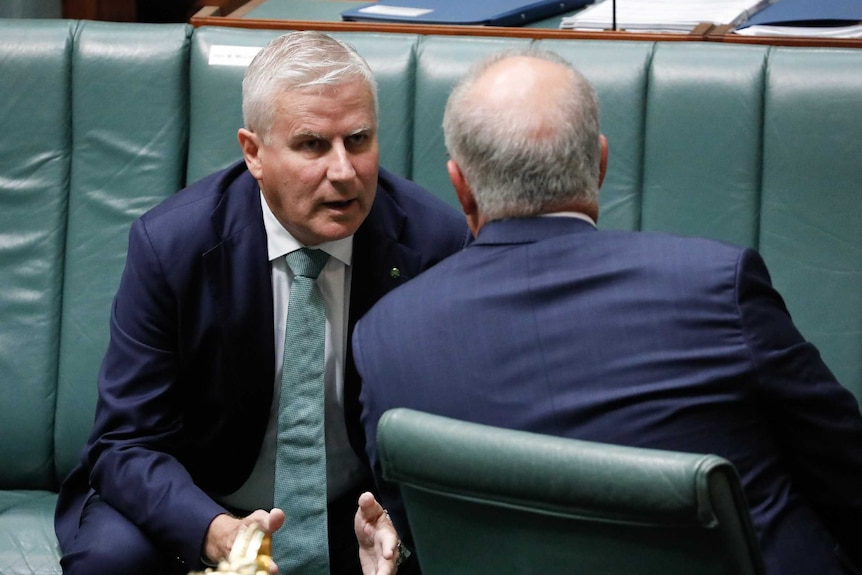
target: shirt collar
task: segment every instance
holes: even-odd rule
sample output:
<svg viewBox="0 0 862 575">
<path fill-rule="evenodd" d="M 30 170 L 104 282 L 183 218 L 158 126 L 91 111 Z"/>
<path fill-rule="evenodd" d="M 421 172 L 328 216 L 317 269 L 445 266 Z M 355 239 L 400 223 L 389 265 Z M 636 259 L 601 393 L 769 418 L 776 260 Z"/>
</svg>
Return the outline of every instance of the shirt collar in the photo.
<svg viewBox="0 0 862 575">
<path fill-rule="evenodd" d="M 267 240 L 268 257 L 270 262 L 305 246 L 293 237 L 280 223 L 269 207 L 261 191 L 260 197 Z M 323 250 L 347 266 L 351 265 L 353 244 L 353 235 L 341 239 L 323 243 L 313 247 Z"/>
<path fill-rule="evenodd" d="M 588 222 L 594 227 L 596 227 L 596 222 L 589 216 L 581 212 L 567 211 L 563 211 L 561 212 L 554 212 L 541 214 L 539 217 L 570 217 L 580 219 Z"/>
</svg>

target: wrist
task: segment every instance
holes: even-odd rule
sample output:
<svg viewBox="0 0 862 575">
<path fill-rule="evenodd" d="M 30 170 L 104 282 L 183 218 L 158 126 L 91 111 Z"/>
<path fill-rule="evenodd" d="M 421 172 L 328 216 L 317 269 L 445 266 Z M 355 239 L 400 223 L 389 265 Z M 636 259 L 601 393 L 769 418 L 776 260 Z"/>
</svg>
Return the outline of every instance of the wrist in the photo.
<svg viewBox="0 0 862 575">
<path fill-rule="evenodd" d="M 226 513 L 222 513 L 213 518 L 208 529 L 206 534 L 202 556 L 202 562 L 207 566 L 218 565 L 219 562 L 227 559 L 231 547 L 237 531 L 239 520 Z"/>
</svg>

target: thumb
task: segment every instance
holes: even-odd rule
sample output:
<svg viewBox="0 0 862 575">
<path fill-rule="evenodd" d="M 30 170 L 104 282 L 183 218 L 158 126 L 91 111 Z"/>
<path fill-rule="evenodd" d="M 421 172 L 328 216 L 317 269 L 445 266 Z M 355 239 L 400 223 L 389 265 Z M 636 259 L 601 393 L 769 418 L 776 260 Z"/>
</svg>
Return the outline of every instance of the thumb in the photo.
<svg viewBox="0 0 862 575">
<path fill-rule="evenodd" d="M 278 508 L 273 508 L 270 512 L 268 518 L 267 526 L 266 527 L 268 532 L 272 533 L 276 531 L 282 527 L 285 521 L 285 515 L 284 511 Z"/>
</svg>

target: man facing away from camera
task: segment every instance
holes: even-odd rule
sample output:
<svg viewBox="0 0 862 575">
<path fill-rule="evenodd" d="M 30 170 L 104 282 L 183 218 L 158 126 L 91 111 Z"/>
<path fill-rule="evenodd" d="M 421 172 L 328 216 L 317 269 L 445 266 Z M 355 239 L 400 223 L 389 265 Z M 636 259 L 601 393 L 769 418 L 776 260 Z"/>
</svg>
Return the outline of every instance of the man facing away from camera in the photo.
<svg viewBox="0 0 862 575">
<path fill-rule="evenodd" d="M 357 325 L 352 345 L 362 381 L 363 418 L 372 468 L 380 470 L 374 435 L 380 417 L 389 408 L 404 407 L 483 424 L 606 443 L 721 455 L 737 466 L 769 574 L 856 574 L 862 567 L 862 419 L 855 397 L 838 383 L 815 349 L 796 329 L 757 252 L 713 241 L 654 233 L 597 230 L 598 192 L 607 162 L 607 144 L 599 129 L 599 107 L 593 87 L 570 65 L 554 53 L 530 50 L 499 54 L 481 63 L 453 89 L 443 117 L 449 173 L 475 241 L 467 248 L 382 299 Z M 389 488 L 382 497 L 402 535 L 409 540 L 409 527 L 396 491 Z"/>
</svg>

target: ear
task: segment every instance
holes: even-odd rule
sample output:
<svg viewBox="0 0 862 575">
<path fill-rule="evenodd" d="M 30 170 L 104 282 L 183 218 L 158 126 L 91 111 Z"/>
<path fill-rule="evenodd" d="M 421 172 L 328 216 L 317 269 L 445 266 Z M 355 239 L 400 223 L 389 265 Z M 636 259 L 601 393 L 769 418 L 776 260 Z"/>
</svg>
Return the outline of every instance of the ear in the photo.
<svg viewBox="0 0 862 575">
<path fill-rule="evenodd" d="M 458 199 L 466 218 L 468 226 L 475 238 L 481 226 L 481 221 L 476 202 L 471 189 L 456 161 L 450 159 L 446 165 L 449 176 L 455 190 Z"/>
<path fill-rule="evenodd" d="M 261 180 L 263 176 L 262 164 L 260 156 L 261 143 L 257 134 L 241 127 L 238 132 L 238 139 L 245 161 L 250 173 L 258 180 Z"/>
<path fill-rule="evenodd" d="M 598 186 L 601 188 L 606 174 L 608 159 L 608 143 L 606 137 L 602 134 L 600 134 L 601 153 L 600 166 L 600 170 Z"/>
</svg>

